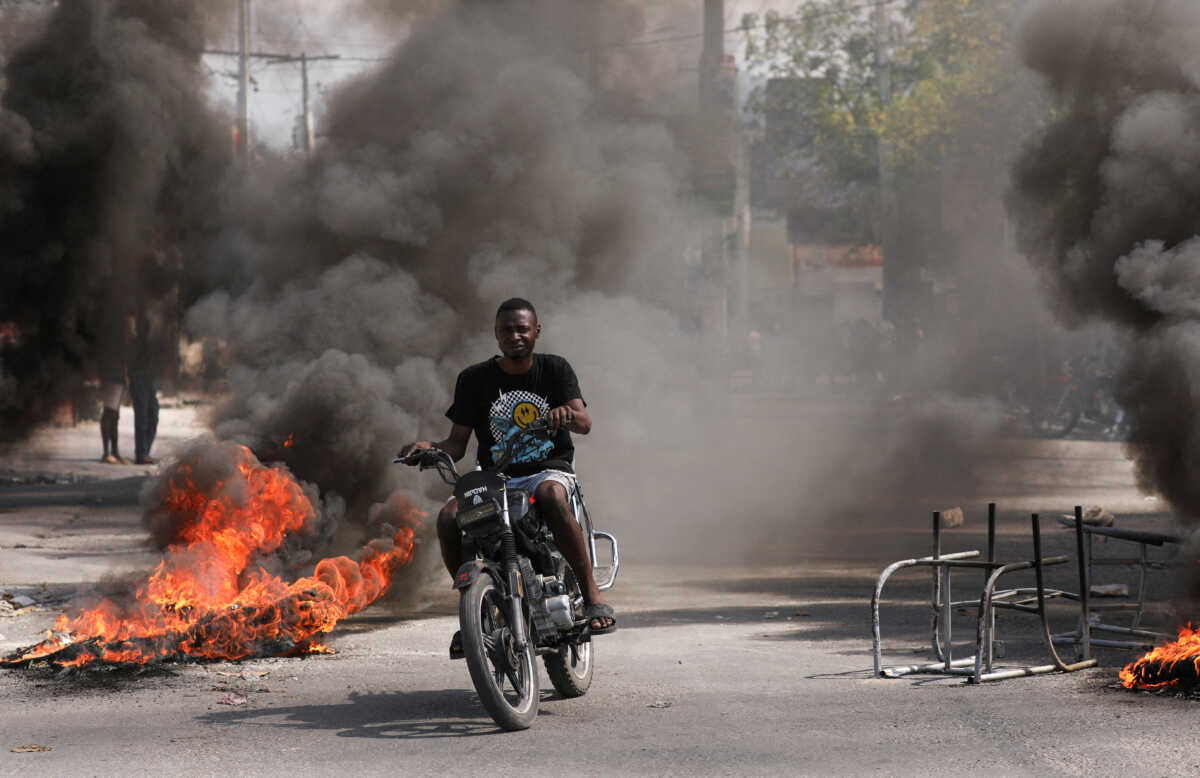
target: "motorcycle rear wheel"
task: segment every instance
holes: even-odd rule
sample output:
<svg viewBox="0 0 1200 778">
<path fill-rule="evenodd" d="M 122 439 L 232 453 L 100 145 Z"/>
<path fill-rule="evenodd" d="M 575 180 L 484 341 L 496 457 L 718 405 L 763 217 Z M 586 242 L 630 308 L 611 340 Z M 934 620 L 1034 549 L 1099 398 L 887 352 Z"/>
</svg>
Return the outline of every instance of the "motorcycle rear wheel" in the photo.
<svg viewBox="0 0 1200 778">
<path fill-rule="evenodd" d="M 527 636 L 525 650 L 517 651 L 505 611 L 503 595 L 489 574 L 483 572 L 460 596 L 460 622 L 465 657 L 474 686 L 484 707 L 497 724 L 508 731 L 526 730 L 536 718 L 539 697 L 538 672 L 533 660 L 534 650 Z"/>
<path fill-rule="evenodd" d="M 594 668 L 592 642 L 586 642 L 566 644 L 560 647 L 558 653 L 548 654 L 543 657 L 547 673 L 556 691 L 565 698 L 580 697 L 587 693 L 592 680 Z"/>
<path fill-rule="evenodd" d="M 557 653 L 544 655 L 543 659 L 547 674 L 557 692 L 566 699 L 583 696 L 588 690 L 592 681 L 594 666 L 592 641 L 561 645 Z M 566 579 L 569 594 L 573 599 L 579 596 L 579 585 L 568 568 Z"/>
</svg>

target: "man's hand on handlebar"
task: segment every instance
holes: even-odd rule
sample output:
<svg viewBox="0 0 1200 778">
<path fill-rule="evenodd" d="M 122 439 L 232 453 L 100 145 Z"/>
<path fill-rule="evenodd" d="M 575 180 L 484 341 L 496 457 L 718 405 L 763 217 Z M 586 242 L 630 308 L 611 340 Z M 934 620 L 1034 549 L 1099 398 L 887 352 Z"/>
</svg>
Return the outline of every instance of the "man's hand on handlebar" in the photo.
<svg viewBox="0 0 1200 778">
<path fill-rule="evenodd" d="M 402 448 L 397 459 L 409 460 L 414 453 L 424 450 L 436 450 L 448 456 L 452 462 L 456 462 L 464 456 L 472 431 L 471 427 L 454 423 L 446 439 L 434 442 L 423 440 L 411 443 Z"/>
<path fill-rule="evenodd" d="M 560 429 L 565 429 L 569 430 L 575 419 L 575 411 L 566 405 L 551 409 L 548 413 L 546 419 L 548 426 L 548 433 L 551 437 L 555 436 Z"/>
<path fill-rule="evenodd" d="M 397 456 L 396 461 L 409 465 L 415 465 L 419 463 L 420 458 L 418 454 L 425 451 L 438 450 L 436 446 L 430 441 L 418 441 L 410 444 L 403 447 Z"/>
<path fill-rule="evenodd" d="M 454 485 L 458 479 L 458 474 L 452 456 L 437 444 L 426 441 L 419 441 L 403 447 L 393 462 L 417 467 L 421 470 L 436 469 L 441 477 L 447 484 Z"/>
</svg>

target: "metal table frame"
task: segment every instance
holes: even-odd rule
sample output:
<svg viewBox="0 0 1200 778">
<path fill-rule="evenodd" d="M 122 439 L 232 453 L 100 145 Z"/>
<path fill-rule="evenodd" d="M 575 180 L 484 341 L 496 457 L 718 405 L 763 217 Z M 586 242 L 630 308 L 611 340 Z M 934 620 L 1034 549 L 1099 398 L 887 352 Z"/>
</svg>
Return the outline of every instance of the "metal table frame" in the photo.
<svg viewBox="0 0 1200 778">
<path fill-rule="evenodd" d="M 1086 540 L 1080 551 L 1086 557 L 1084 589 L 1089 591 L 1095 566 L 1135 566 L 1138 571 L 1136 600 L 1091 605 L 1082 615 L 1075 631 L 1052 635 L 1054 643 L 1080 645 L 1086 641 L 1088 645 L 1133 650 L 1150 650 L 1168 640 L 1175 639 L 1176 635 L 1140 628 L 1146 605 L 1148 572 L 1152 570 L 1165 570 L 1174 563 L 1173 557 L 1162 559 L 1151 559 L 1147 547 L 1183 546 L 1184 538 L 1173 534 L 1087 525 L 1083 523 L 1081 506 L 1076 506 L 1074 516 L 1060 516 L 1059 522 L 1079 532 L 1081 527 Z M 1138 544 L 1138 557 L 1102 558 L 1098 560 L 1092 555 L 1095 536 L 1099 536 Z M 1128 627 L 1100 621 L 1099 612 L 1130 611 L 1134 614 Z M 1125 636 L 1131 639 L 1119 640 L 1093 637 L 1091 633 L 1096 631 Z"/>
<path fill-rule="evenodd" d="M 933 512 L 933 556 L 898 561 L 886 567 L 877 580 L 872 599 L 873 655 L 875 677 L 894 678 L 917 673 L 963 676 L 972 684 L 1058 671 L 1071 672 L 1096 665 L 1096 660 L 1090 657 L 1090 641 L 1080 641 L 1078 661 L 1067 663 L 1057 654 L 1050 629 L 1045 601 L 1059 598 L 1079 601 L 1084 635 L 1087 631 L 1087 588 L 1081 585 L 1082 595 L 1044 587 L 1044 567 L 1067 563 L 1068 556 L 1042 557 L 1039 514 L 1030 517 L 1035 559 L 1006 563 L 995 560 L 995 502 L 988 505 L 988 539 L 986 560 L 979 560 L 980 552 L 976 550 L 943 554 L 941 547 L 941 513 Z M 899 570 L 916 567 L 930 568 L 932 573 L 932 646 L 938 661 L 934 663 L 884 668 L 881 655 L 880 606 L 884 587 L 890 577 Z M 1039 615 L 1043 638 L 1052 664 L 998 669 L 994 667 L 995 629 L 995 610 L 1001 608 Z M 977 607 L 975 655 L 957 659 L 953 657 L 952 613 L 956 607 Z M 984 574 L 984 587 L 978 600 L 953 601 L 950 574 L 956 569 L 982 570 Z M 1030 569 L 1035 571 L 1036 587 L 996 590 L 998 581 L 1008 573 Z M 1084 563 L 1084 532 L 1076 530 L 1080 583 L 1085 583 L 1087 574 Z"/>
</svg>

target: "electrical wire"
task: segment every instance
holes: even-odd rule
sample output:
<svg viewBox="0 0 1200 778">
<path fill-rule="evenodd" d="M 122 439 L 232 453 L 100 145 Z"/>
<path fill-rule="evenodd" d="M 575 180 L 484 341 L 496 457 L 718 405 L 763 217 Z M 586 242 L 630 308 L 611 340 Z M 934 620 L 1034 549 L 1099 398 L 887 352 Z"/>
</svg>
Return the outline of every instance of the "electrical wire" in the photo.
<svg viewBox="0 0 1200 778">
<path fill-rule="evenodd" d="M 385 49 L 395 45 L 381 40 L 372 42 L 330 38 L 321 40 L 314 36 L 301 17 L 298 21 L 309 38 L 272 38 L 262 42 L 283 46 L 305 46 L 311 44 L 335 43 L 350 46 L 355 49 L 370 48 Z M 805 22 L 820 18 L 896 4 L 904 0 L 874 0 L 853 6 L 791 15 L 774 17 L 771 23 L 786 22 Z M 605 44 L 605 48 L 628 48 L 694 41 L 705 37 L 703 32 Z M 388 62 L 393 58 L 386 56 L 352 56 L 348 54 L 326 53 L 318 56 L 336 57 L 335 61 L 354 63 Z M 754 25 L 740 25 L 722 30 L 724 36 L 763 28 L 768 24 L 765 19 Z"/>
</svg>

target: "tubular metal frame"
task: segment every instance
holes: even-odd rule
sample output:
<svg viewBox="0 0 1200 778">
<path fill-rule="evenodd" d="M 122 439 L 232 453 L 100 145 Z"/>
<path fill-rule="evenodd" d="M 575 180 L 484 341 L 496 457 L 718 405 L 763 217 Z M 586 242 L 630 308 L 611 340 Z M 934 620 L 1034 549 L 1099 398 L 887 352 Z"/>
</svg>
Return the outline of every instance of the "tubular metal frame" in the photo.
<svg viewBox="0 0 1200 778">
<path fill-rule="evenodd" d="M 1168 640 L 1174 639 L 1177 635 L 1140 628 L 1146 604 L 1147 584 L 1147 573 L 1152 570 L 1166 570 L 1172 563 L 1173 559 L 1149 559 L 1148 546 L 1183 545 L 1184 538 L 1172 534 L 1084 525 L 1081 506 L 1075 506 L 1074 516 L 1059 516 L 1059 522 L 1086 538 L 1086 542 L 1079 545 L 1080 556 L 1086 558 L 1084 590 L 1089 592 L 1095 565 L 1120 566 L 1135 566 L 1138 571 L 1138 579 L 1136 600 L 1086 607 L 1074 631 L 1052 635 L 1052 640 L 1059 644 L 1087 645 L 1134 650 L 1150 650 Z M 1139 552 L 1137 558 L 1117 558 L 1096 560 L 1092 553 L 1095 536 L 1105 537 L 1138 544 Z M 1127 627 L 1104 623 L 1096 611 L 1133 611 L 1132 623 Z M 1092 631 L 1105 632 L 1143 640 L 1116 640 L 1092 637 Z"/>
<path fill-rule="evenodd" d="M 1043 567 L 1069 562 L 1067 555 L 1042 558 L 1040 524 L 1037 513 L 1031 516 L 1034 560 L 1000 564 L 995 559 L 995 503 L 988 505 L 988 543 L 986 560 L 978 560 L 979 550 L 942 554 L 941 549 L 941 513 L 933 512 L 933 556 L 903 560 L 886 567 L 876 583 L 872 599 L 873 657 L 875 676 L 894 678 L 916 673 L 964 676 L 972 684 L 1058 671 L 1071 672 L 1096 665 L 1096 660 L 1090 657 L 1090 643 L 1083 641 L 1078 662 L 1066 663 L 1057 653 L 1050 630 L 1046 603 L 1048 599 L 1063 598 L 1081 602 L 1081 614 L 1087 614 L 1086 587 L 1082 596 L 1060 590 L 1044 588 Z M 885 584 L 896 571 L 912 567 L 929 567 L 932 572 L 932 644 L 938 663 L 883 668 L 881 654 L 880 605 Z M 1003 608 L 1039 615 L 1044 639 L 1052 664 L 1001 669 L 993 668 L 995 641 L 995 608 Z M 974 656 L 956 659 L 952 655 L 952 615 L 955 607 L 977 606 L 976 649 Z M 981 569 L 985 574 L 984 587 L 979 600 L 953 601 L 951 590 L 951 571 L 957 569 Z M 1029 569 L 1035 570 L 1036 587 L 995 590 L 999 579 L 1007 573 Z M 1086 580 L 1086 569 L 1080 552 L 1079 573 L 1081 583 Z M 1077 531 L 1077 548 L 1082 551 L 1084 533 Z"/>
</svg>

